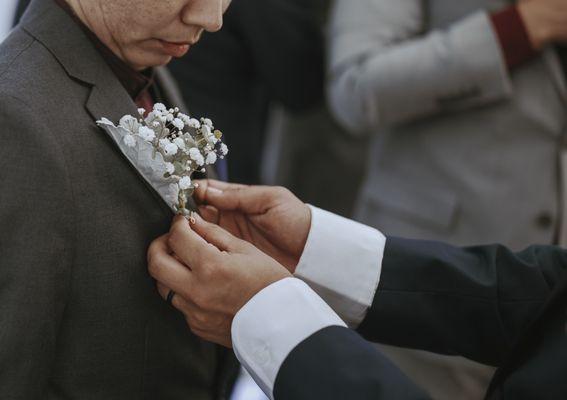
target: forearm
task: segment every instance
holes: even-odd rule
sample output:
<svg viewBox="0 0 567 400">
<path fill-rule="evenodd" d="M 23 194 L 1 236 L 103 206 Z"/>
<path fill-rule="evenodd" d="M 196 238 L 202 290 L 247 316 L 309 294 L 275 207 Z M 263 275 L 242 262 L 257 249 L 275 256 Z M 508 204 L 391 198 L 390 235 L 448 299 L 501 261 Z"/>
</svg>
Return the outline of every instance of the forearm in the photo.
<svg viewBox="0 0 567 400">
<path fill-rule="evenodd" d="M 323 399 L 329 400 L 350 398 L 360 400 L 387 400 L 391 399 L 402 400 L 422 400 L 429 399 L 428 395 L 421 390 L 386 357 L 379 352 L 376 347 L 363 340 L 356 332 L 337 326 L 333 326 L 322 329 L 299 344 L 288 356 L 280 369 L 275 383 L 274 398 L 300 400 Z"/>
<path fill-rule="evenodd" d="M 458 354 L 474 360 L 497 366 L 509 350 L 514 342 L 537 314 L 567 265 L 567 253 L 559 248 L 545 247 L 534 247 L 520 253 L 515 254 L 501 246 L 484 246 L 462 249 L 439 243 L 388 238 L 384 258 L 381 280 L 374 303 L 360 329 L 361 334 L 370 340 L 399 346 L 417 348 L 447 354 Z"/>
<path fill-rule="evenodd" d="M 410 32 L 398 33 L 398 28 L 393 27 L 390 36 L 375 25 L 392 24 L 376 14 L 374 25 L 351 26 L 340 21 L 341 15 L 336 13 L 331 39 L 331 56 L 329 90 L 329 103 L 338 119 L 352 132 L 372 131 L 383 127 L 412 121 L 441 113 L 475 107 L 509 97 L 511 93 L 511 82 L 496 34 L 486 12 L 478 12 L 454 23 L 448 29 L 421 34 L 418 28 Z M 352 44 L 356 41 L 363 44 Z"/>
<path fill-rule="evenodd" d="M 384 356 L 352 330 L 348 329 L 338 317 L 307 285 L 294 278 L 288 278 L 268 286 L 250 300 L 237 314 L 232 325 L 232 338 L 235 354 L 269 398 L 305 400 L 316 398 L 340 399 L 352 396 L 357 399 L 396 399 L 413 400 L 429 398 L 419 389 Z"/>
</svg>

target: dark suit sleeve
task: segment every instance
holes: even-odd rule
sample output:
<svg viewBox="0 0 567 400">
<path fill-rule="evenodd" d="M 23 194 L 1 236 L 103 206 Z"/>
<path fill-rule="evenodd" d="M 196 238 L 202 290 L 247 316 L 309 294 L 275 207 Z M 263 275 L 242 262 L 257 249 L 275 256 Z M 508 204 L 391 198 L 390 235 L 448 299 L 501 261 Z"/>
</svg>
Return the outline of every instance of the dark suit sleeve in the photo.
<svg viewBox="0 0 567 400">
<path fill-rule="evenodd" d="M 369 340 L 398 346 L 422 349 L 444 354 L 457 354 L 489 365 L 499 365 L 514 343 L 534 319 L 567 268 L 567 252 L 558 247 L 548 246 L 535 246 L 519 253 L 514 253 L 500 245 L 459 248 L 440 243 L 392 238 L 387 239 L 380 283 L 372 306 L 358 331 Z"/>
<path fill-rule="evenodd" d="M 57 144 L 49 126 L 49 118 L 40 115 L 26 104 L 2 93 L 0 97 L 0 331 L 0 398 L 36 399 L 47 397 L 48 377 L 54 361 L 58 327 L 63 313 L 70 274 L 72 251 L 70 241 L 73 234 L 72 223 L 73 210 L 69 198 L 69 188 L 61 145 Z"/>
<path fill-rule="evenodd" d="M 234 10 L 238 17 L 241 32 L 249 46 L 258 73 L 268 88 L 273 99 L 280 102 L 291 111 L 301 111 L 317 105 L 323 101 L 324 89 L 324 40 L 318 17 L 323 7 L 321 0 L 241 0 Z"/>
<path fill-rule="evenodd" d="M 415 400 L 430 399 L 427 395 L 413 383 L 383 355 L 355 332 L 344 327 L 332 326 L 317 332 L 301 343 L 289 354 L 279 371 L 274 386 L 274 399 L 311 400 L 316 399 L 337 400 L 341 399 L 348 400 Z"/>
</svg>

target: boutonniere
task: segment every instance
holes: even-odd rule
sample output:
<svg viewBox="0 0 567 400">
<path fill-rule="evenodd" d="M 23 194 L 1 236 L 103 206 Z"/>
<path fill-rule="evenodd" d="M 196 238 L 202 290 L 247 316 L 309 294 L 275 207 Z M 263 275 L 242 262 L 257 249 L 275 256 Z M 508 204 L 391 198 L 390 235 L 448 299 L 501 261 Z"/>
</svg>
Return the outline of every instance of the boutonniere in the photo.
<svg viewBox="0 0 567 400">
<path fill-rule="evenodd" d="M 108 132 L 115 140 L 123 152 L 146 180 L 164 199 L 175 212 L 187 216 L 191 213 L 186 207 L 189 199 L 197 186 L 192 180 L 193 173 L 197 171 L 205 172 L 205 165 L 212 165 L 220 158 L 224 158 L 228 152 L 228 147 L 221 141 L 222 133 L 214 128 L 213 122 L 209 118 L 194 119 L 180 112 L 178 108 L 167 109 L 163 104 L 157 103 L 144 119 L 147 110 L 140 108 L 137 117 L 126 115 L 122 117 L 117 125 L 106 118 L 102 118 L 96 123 Z"/>
</svg>

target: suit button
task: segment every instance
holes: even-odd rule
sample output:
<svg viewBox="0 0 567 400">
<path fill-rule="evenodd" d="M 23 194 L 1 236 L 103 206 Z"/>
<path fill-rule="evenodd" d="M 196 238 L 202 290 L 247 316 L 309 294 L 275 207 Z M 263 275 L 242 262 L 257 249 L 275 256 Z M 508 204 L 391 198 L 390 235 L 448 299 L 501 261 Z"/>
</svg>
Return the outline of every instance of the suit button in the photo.
<svg viewBox="0 0 567 400">
<path fill-rule="evenodd" d="M 552 227 L 553 223 L 553 218 L 551 214 L 547 212 L 543 212 L 537 216 L 536 221 L 537 226 L 543 229 L 548 229 Z"/>
</svg>

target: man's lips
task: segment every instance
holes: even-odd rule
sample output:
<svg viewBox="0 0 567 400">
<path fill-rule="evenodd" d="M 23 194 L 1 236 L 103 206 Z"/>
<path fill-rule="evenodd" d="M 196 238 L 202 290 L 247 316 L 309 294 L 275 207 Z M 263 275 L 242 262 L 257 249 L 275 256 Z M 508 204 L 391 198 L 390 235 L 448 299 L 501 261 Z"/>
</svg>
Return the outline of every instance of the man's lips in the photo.
<svg viewBox="0 0 567 400">
<path fill-rule="evenodd" d="M 192 43 L 182 42 L 169 42 L 162 39 L 158 40 L 164 51 L 168 55 L 175 57 L 181 57 L 186 54 L 190 47 Z"/>
</svg>

